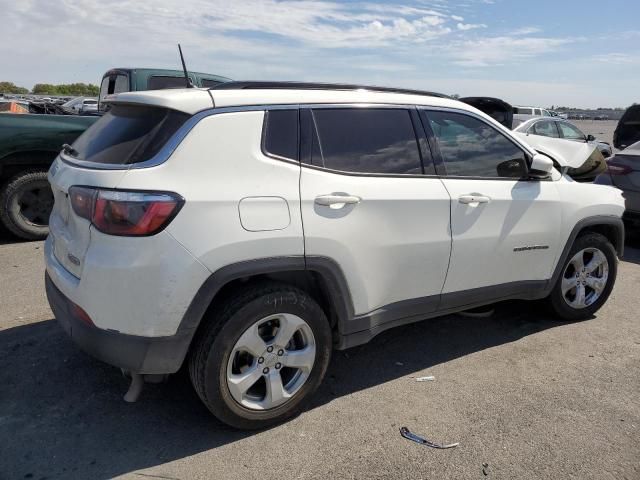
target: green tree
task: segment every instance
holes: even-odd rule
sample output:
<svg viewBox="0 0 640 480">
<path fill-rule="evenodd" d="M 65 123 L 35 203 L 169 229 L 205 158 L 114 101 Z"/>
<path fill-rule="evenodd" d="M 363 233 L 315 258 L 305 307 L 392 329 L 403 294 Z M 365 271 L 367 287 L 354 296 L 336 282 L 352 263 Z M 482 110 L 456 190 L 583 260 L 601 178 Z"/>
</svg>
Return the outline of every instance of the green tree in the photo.
<svg viewBox="0 0 640 480">
<path fill-rule="evenodd" d="M 57 94 L 57 88 L 55 85 L 49 84 L 43 84 L 37 83 L 39 84 L 34 85 L 32 92 L 33 94 L 42 95 L 53 95 Z"/>
<path fill-rule="evenodd" d="M 20 94 L 24 94 L 29 93 L 28 89 L 21 87 L 17 86 L 12 82 L 0 81 L 0 93 Z"/>
</svg>

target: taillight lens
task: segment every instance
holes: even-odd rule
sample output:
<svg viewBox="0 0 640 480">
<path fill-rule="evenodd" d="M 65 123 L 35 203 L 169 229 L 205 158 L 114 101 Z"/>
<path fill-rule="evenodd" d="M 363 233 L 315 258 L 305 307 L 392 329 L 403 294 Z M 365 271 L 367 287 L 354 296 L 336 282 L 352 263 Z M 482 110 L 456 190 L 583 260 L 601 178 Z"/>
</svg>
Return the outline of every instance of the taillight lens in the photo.
<svg viewBox="0 0 640 480">
<path fill-rule="evenodd" d="M 632 168 L 631 167 L 626 165 L 622 165 L 612 161 L 607 164 L 607 168 L 610 174 L 613 175 L 626 175 L 632 172 Z"/>
<path fill-rule="evenodd" d="M 181 197 L 173 193 L 136 192 L 126 191 L 104 190 L 87 187 L 80 187 L 74 186 L 69 189 L 69 196 L 73 210 L 78 215 L 90 221 L 96 229 L 106 234 L 124 236 L 148 236 L 157 233 L 167 226 L 179 210 L 184 202 Z"/>
</svg>

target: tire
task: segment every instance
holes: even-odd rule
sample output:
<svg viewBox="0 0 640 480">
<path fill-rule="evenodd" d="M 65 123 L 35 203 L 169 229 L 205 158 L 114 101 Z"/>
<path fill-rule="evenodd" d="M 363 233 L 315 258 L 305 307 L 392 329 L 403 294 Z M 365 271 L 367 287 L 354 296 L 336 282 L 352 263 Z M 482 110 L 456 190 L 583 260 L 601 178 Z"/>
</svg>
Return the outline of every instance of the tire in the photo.
<svg viewBox="0 0 640 480">
<path fill-rule="evenodd" d="M 2 188 L 0 192 L 0 220 L 7 230 L 19 237 L 26 240 L 37 240 L 44 239 L 49 233 L 48 223 L 50 214 L 53 207 L 53 197 L 48 179 L 46 170 L 28 170 L 20 173 L 11 178 Z"/>
<path fill-rule="evenodd" d="M 332 349 L 332 334 L 327 318 L 318 304 L 302 290 L 285 284 L 271 282 L 253 285 L 231 296 L 204 320 L 205 324 L 194 341 L 189 360 L 189 370 L 192 383 L 201 400 L 220 421 L 239 429 L 261 429 L 280 423 L 300 413 L 322 381 L 329 363 Z M 252 333 L 262 334 L 258 327 L 268 332 L 276 331 L 276 336 L 255 344 L 259 349 L 276 347 L 271 353 L 251 354 L 240 346 L 245 338 L 255 339 Z M 279 377 L 284 389 L 280 391 L 287 393 L 287 385 L 293 385 L 291 397 L 280 404 L 272 402 L 266 384 Z M 285 362 L 295 357 L 296 341 L 304 347 L 298 351 L 313 359 L 309 368 L 301 369 L 286 367 Z M 238 394 L 239 388 L 232 389 L 232 380 L 246 374 L 251 371 L 251 382 L 257 374 L 258 378 L 242 397 Z M 287 346 L 277 344 L 280 332 L 284 337 L 289 330 L 286 326 L 294 324 L 298 320 L 282 323 L 285 318 L 301 320 L 304 324 L 292 337 Z M 311 344 L 315 350 L 310 357 Z M 245 368 L 245 373 L 236 369 Z M 279 326 L 273 331 L 274 324 Z"/>
<path fill-rule="evenodd" d="M 560 320 L 569 321 L 576 321 L 591 318 L 602 306 L 607 300 L 615 283 L 617 272 L 617 256 L 614 248 L 607 238 L 600 234 L 594 233 L 586 233 L 576 239 L 562 267 L 561 273 L 548 298 L 547 302 L 553 312 Z M 591 260 L 602 259 L 597 252 L 601 253 L 605 261 L 592 274 L 588 272 L 597 262 L 591 263 Z M 583 264 L 587 271 L 576 270 L 576 263 L 571 261 L 575 258 L 583 258 Z M 580 289 L 585 293 L 582 297 L 579 293 Z M 591 287 L 591 285 L 596 285 L 599 291 Z M 577 286 L 566 289 L 574 284 Z"/>
</svg>

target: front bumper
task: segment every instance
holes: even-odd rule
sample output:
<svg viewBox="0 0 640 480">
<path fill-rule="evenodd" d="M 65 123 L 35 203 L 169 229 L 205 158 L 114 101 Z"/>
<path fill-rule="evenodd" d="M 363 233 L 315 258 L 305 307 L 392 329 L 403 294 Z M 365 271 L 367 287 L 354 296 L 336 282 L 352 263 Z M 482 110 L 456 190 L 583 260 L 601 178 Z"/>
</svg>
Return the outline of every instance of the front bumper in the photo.
<svg viewBox="0 0 640 480">
<path fill-rule="evenodd" d="M 79 318 L 73 311 L 73 303 L 55 286 L 48 273 L 45 273 L 45 283 L 47 297 L 52 310 L 58 322 L 64 330 L 81 349 L 92 356 L 104 362 L 131 372 L 146 374 L 166 374 L 176 372 L 182 364 L 186 355 L 192 335 L 188 333 L 179 333 L 173 336 L 159 337 L 146 337 L 124 334 L 114 331 L 106 330 L 90 325 Z"/>
</svg>

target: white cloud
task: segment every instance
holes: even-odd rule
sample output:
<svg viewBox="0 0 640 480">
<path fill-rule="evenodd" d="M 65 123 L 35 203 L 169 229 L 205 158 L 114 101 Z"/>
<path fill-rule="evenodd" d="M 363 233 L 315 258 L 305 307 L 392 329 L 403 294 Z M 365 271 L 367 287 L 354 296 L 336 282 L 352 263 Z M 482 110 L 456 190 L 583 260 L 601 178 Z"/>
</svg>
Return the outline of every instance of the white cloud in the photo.
<svg viewBox="0 0 640 480">
<path fill-rule="evenodd" d="M 453 57 L 456 64 L 469 67 L 486 67 L 494 65 L 503 65 L 507 63 L 520 62 L 538 56 L 554 52 L 559 48 L 568 44 L 573 43 L 578 39 L 568 38 L 542 38 L 501 36 L 503 37 L 482 38 L 454 43 L 449 46 L 449 52 Z"/>
<path fill-rule="evenodd" d="M 464 31 L 481 28 L 487 28 L 487 24 L 471 24 L 457 23 L 457 29 L 463 31 Z"/>
</svg>

